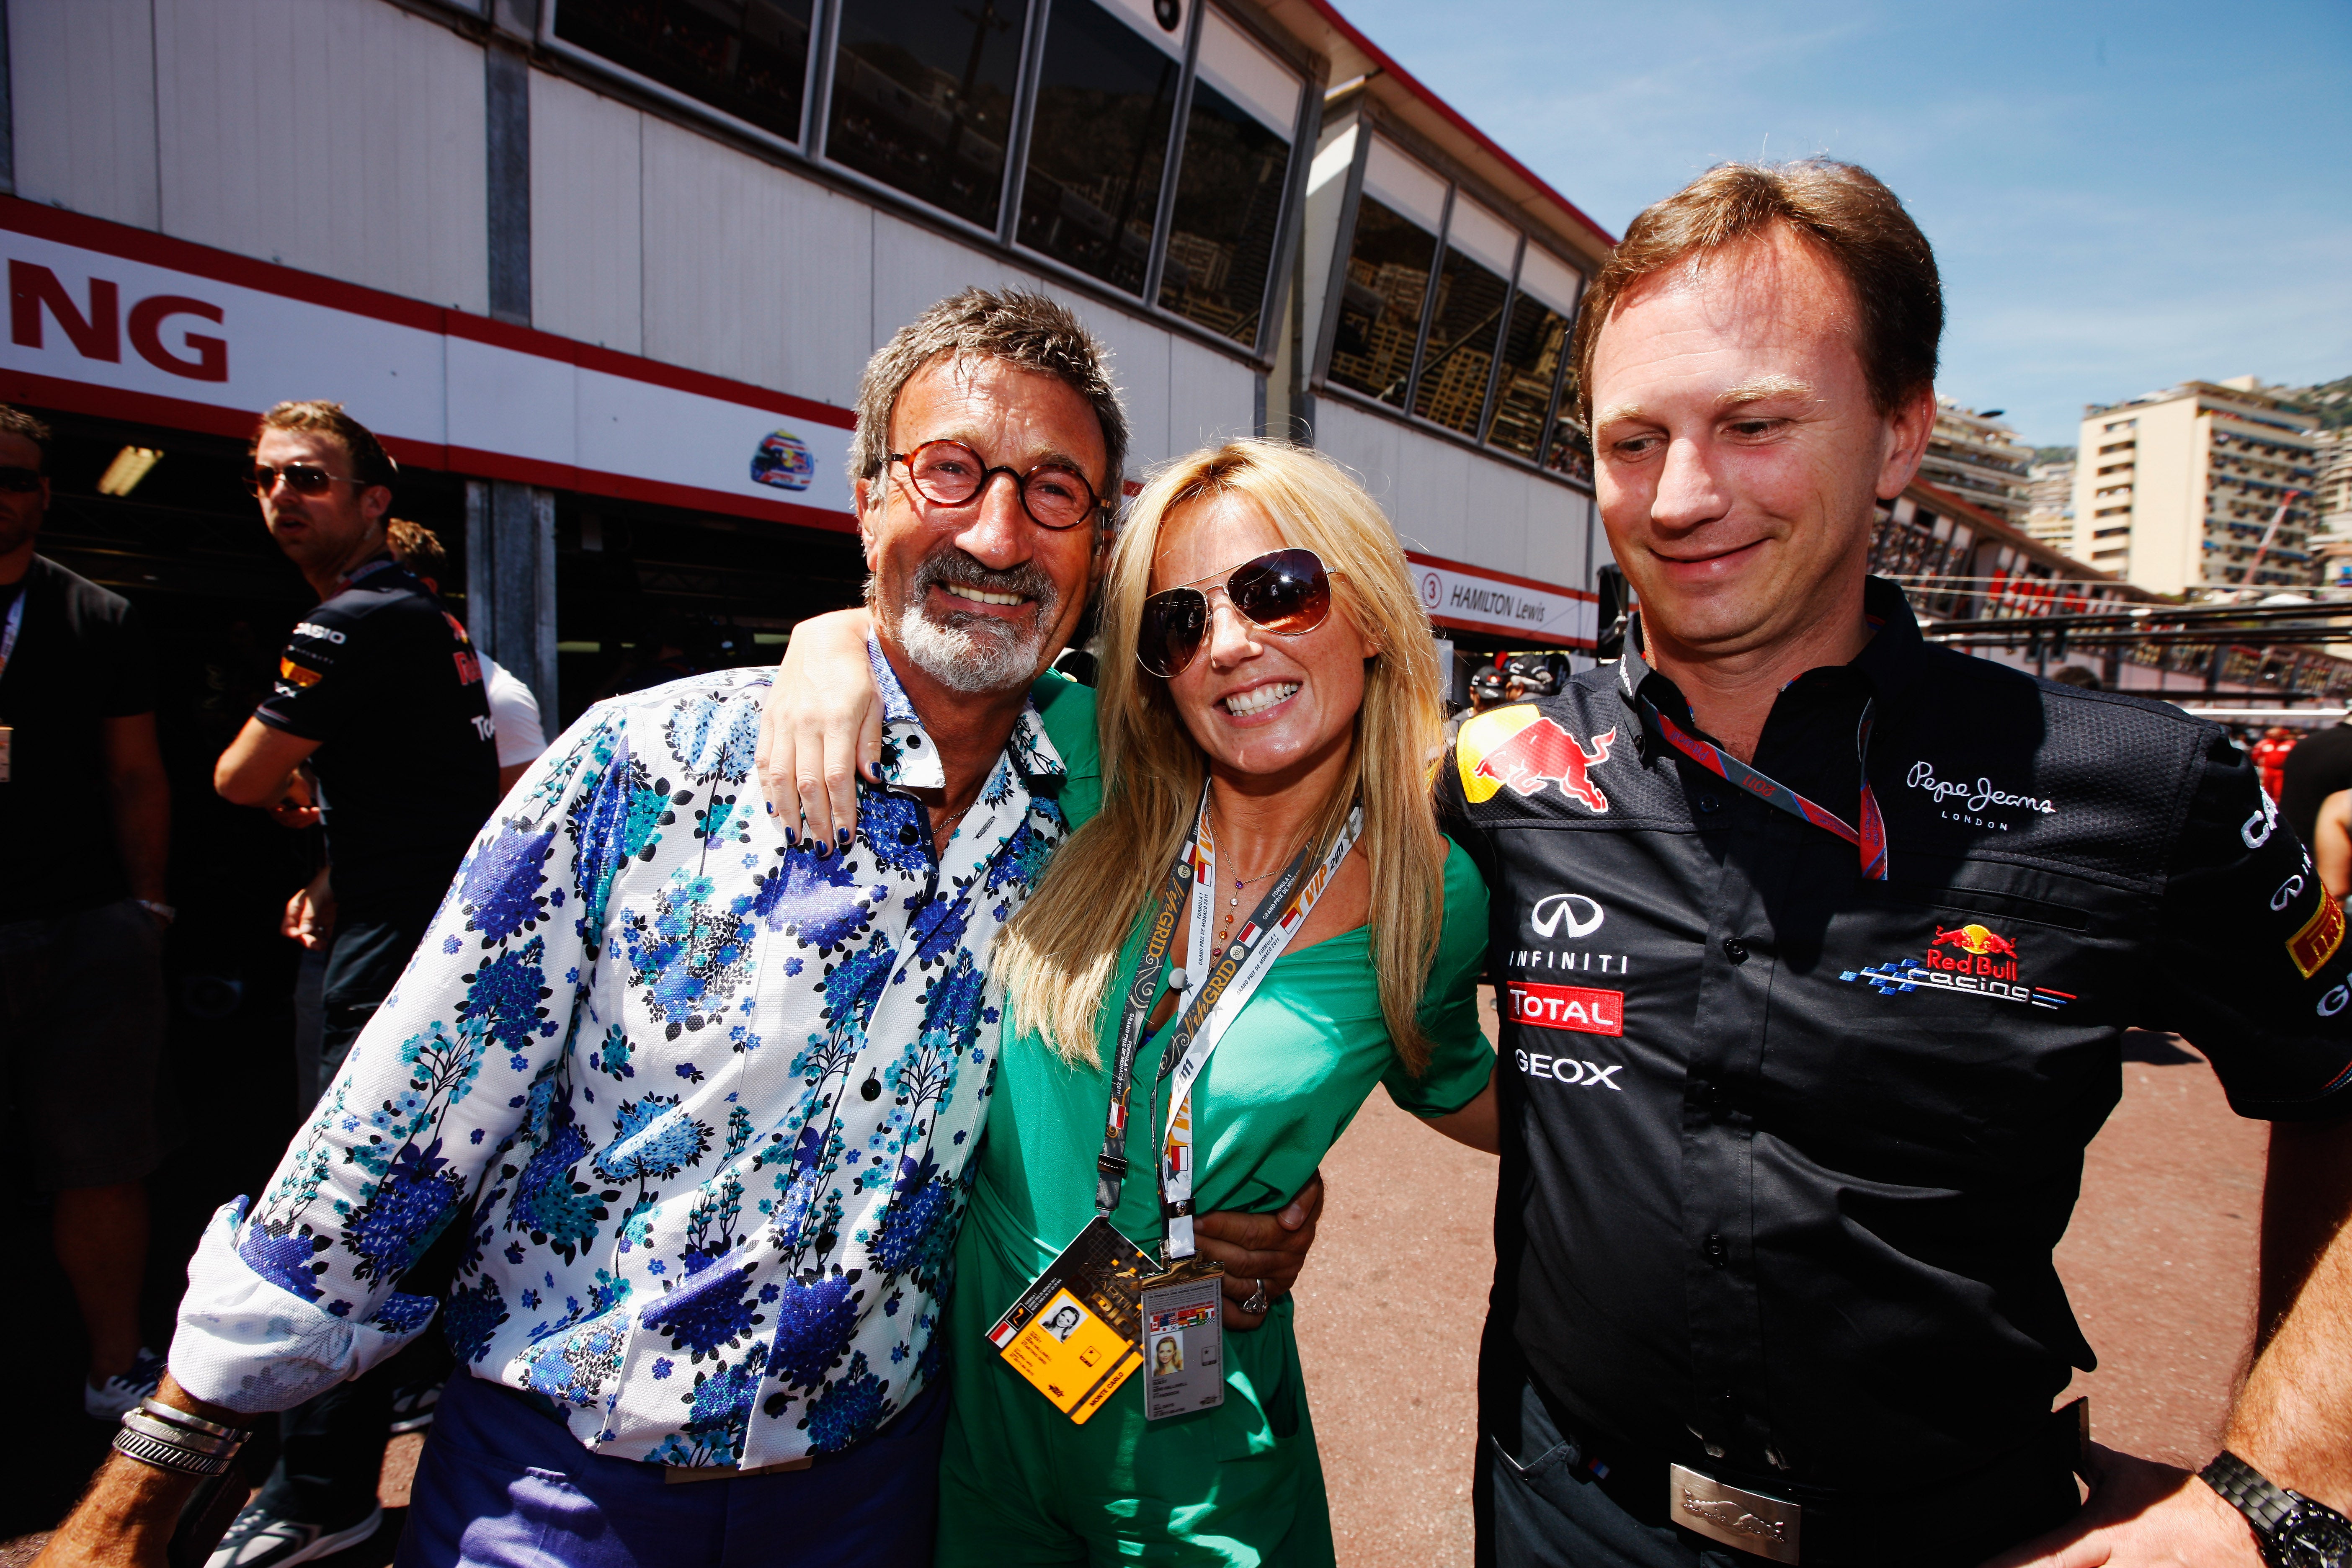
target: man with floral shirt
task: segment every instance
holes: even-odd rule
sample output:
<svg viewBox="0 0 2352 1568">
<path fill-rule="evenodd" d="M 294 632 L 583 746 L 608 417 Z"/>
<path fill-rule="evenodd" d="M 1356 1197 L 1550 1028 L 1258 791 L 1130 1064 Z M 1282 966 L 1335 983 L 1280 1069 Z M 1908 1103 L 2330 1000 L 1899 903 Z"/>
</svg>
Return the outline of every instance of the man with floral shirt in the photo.
<svg viewBox="0 0 2352 1568">
<path fill-rule="evenodd" d="M 883 785 L 861 794 L 856 844 L 803 839 L 757 807 L 750 773 L 769 670 L 700 676 L 598 706 L 534 764 L 477 843 L 416 957 L 261 1197 L 220 1213 L 195 1258 L 154 1426 L 168 1440 L 184 1416 L 229 1428 L 375 1365 L 424 1329 L 437 1305 L 394 1288 L 443 1226 L 470 1225 L 467 1258 L 442 1315 L 460 1361 L 418 1470 L 401 1560 L 595 1563 L 698 1563 L 756 1548 L 771 1563 L 928 1563 L 940 1417 L 934 1327 L 993 1069 L 994 1016 L 979 962 L 1096 792 L 1089 702 L 1045 669 L 1067 639 L 1103 563 L 1126 426 L 1094 342 L 1071 314 L 1040 297 L 968 291 L 932 308 L 867 367 L 853 465 L 877 628 L 873 668 L 887 696 Z M 186 1481 L 153 1461 L 117 1456 L 51 1545 L 52 1561 L 157 1561 Z M 960 502 L 905 458 L 949 441 L 973 456 L 977 486 Z"/>
</svg>

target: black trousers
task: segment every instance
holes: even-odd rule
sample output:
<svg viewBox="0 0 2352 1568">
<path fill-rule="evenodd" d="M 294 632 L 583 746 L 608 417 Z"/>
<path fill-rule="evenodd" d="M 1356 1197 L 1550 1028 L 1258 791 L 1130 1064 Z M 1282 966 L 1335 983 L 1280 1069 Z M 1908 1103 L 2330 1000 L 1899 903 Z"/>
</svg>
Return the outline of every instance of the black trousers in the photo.
<svg viewBox="0 0 2352 1568">
<path fill-rule="evenodd" d="M 1482 1419 L 1474 1479 L 1477 1568 L 1758 1568 L 1765 1560 L 1721 1547 L 1671 1525 L 1645 1525 L 1609 1496 L 1587 1469 L 1579 1445 L 1561 1433 L 1531 1384 L 1521 1380 L 1515 1433 L 1508 1419 Z"/>
<path fill-rule="evenodd" d="M 446 1375 L 451 1361 L 437 1332 L 422 1337 L 380 1366 L 280 1415 L 280 1458 L 256 1502 L 279 1516 L 341 1529 L 362 1518 L 374 1507 L 395 1394 L 401 1386 Z M 430 927 L 441 893 L 423 890 L 340 908 L 323 991 L 325 1019 L 318 1080 L 321 1092 L 331 1087 L 354 1041 L 394 985 Z M 399 1285 L 406 1293 L 438 1295 L 453 1277 L 466 1226 L 453 1223 Z"/>
<path fill-rule="evenodd" d="M 1666 1522 L 1647 1522 L 1596 1479 L 1574 1435 L 1564 1433 L 1534 1387 L 1521 1375 L 1515 1389 L 1490 1385 L 1483 1400 L 1474 1491 L 1478 1568 L 1765 1568 L 1768 1560 L 1716 1542 Z M 1803 1559 L 1845 1568 L 1968 1568 L 2061 1523 L 2078 1508 L 2075 1482 L 2062 1458 L 2030 1456 L 1994 1486 L 1944 1503 L 1931 1494 L 1922 1498 L 1916 1521 L 1887 1533 L 1885 1551 L 1834 1546 Z M 1662 1520 L 1666 1478 L 1662 1466 L 1634 1478 L 1613 1474 L 1611 1486 L 1656 1487 Z"/>
</svg>

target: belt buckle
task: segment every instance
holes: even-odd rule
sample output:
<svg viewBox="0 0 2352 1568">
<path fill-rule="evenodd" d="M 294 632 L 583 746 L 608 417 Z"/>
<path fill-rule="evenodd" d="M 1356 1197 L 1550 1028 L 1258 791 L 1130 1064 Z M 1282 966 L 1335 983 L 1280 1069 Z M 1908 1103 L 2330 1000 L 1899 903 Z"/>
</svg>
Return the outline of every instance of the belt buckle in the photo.
<svg viewBox="0 0 2352 1568">
<path fill-rule="evenodd" d="M 1669 1473 L 1669 1513 L 1675 1523 L 1716 1542 L 1777 1563 L 1799 1564 L 1801 1505 L 1735 1487 L 1679 1464 L 1671 1464 Z"/>
</svg>

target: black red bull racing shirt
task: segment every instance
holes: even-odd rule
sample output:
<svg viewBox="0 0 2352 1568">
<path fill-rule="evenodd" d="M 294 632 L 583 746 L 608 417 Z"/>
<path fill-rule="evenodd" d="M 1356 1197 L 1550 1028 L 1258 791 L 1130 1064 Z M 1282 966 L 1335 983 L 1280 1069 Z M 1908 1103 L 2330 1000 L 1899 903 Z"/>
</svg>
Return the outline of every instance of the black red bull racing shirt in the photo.
<svg viewBox="0 0 2352 1568">
<path fill-rule="evenodd" d="M 1505 1135 L 1490 1361 L 1509 1352 L 1585 1437 L 1720 1472 L 1895 1496 L 1968 1473 L 2034 1440 L 2070 1371 L 2094 1364 L 2051 1260 L 2078 1193 L 2084 1149 L 2119 1097 L 2122 1035 L 2134 1026 L 2180 1032 L 2210 1059 L 2241 1114 L 2281 1120 L 2352 1111 L 2352 945 L 2304 849 L 2219 728 L 2155 702 L 2058 685 L 1925 643 L 1897 588 L 1873 579 L 1866 605 L 1881 629 L 1852 665 L 1811 670 L 1779 694 L 1753 763 L 1850 823 L 1859 820 L 1858 720 L 1874 704 L 1866 773 L 1886 824 L 1889 879 L 1864 880 L 1855 845 L 1750 796 L 1666 744 L 1638 712 L 1637 697 L 1696 732 L 1683 695 L 1637 657 L 1579 675 L 1561 696 L 1472 718 L 1440 766 L 1440 807 L 1489 879 Z"/>
</svg>

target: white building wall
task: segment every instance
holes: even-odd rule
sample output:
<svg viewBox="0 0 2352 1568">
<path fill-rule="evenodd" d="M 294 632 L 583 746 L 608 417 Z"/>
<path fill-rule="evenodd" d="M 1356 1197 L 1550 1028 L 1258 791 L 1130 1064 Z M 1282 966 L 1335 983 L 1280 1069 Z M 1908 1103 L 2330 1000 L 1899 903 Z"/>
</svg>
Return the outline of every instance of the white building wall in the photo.
<svg viewBox="0 0 2352 1568">
<path fill-rule="evenodd" d="M 644 353 L 644 255 L 643 153 L 645 117 L 639 110 L 549 74 L 533 72 L 530 79 L 532 224 L 532 321 L 541 330 L 628 353 Z"/>
<path fill-rule="evenodd" d="M 1407 549 L 1559 585 L 1591 587 L 1586 554 L 1591 501 L 1577 490 L 1328 396 L 1318 403 L 1317 439 L 1319 448 L 1356 472 L 1387 513 Z M 1597 528 L 1591 528 L 1593 568 L 1611 559 Z"/>
<path fill-rule="evenodd" d="M 645 353 L 650 357 L 838 405 L 853 404 L 859 373 L 868 353 L 875 232 L 871 207 L 681 127 L 650 118 L 644 123 Z"/>
<path fill-rule="evenodd" d="M 159 190 L 152 0 L 16 0 L 6 12 L 17 194 L 30 200 L 151 230 L 158 225 Z"/>
<path fill-rule="evenodd" d="M 482 50 L 445 27 L 373 0 L 154 0 L 155 103 L 162 231 L 178 237 L 478 313 L 487 311 L 486 93 Z"/>
</svg>

